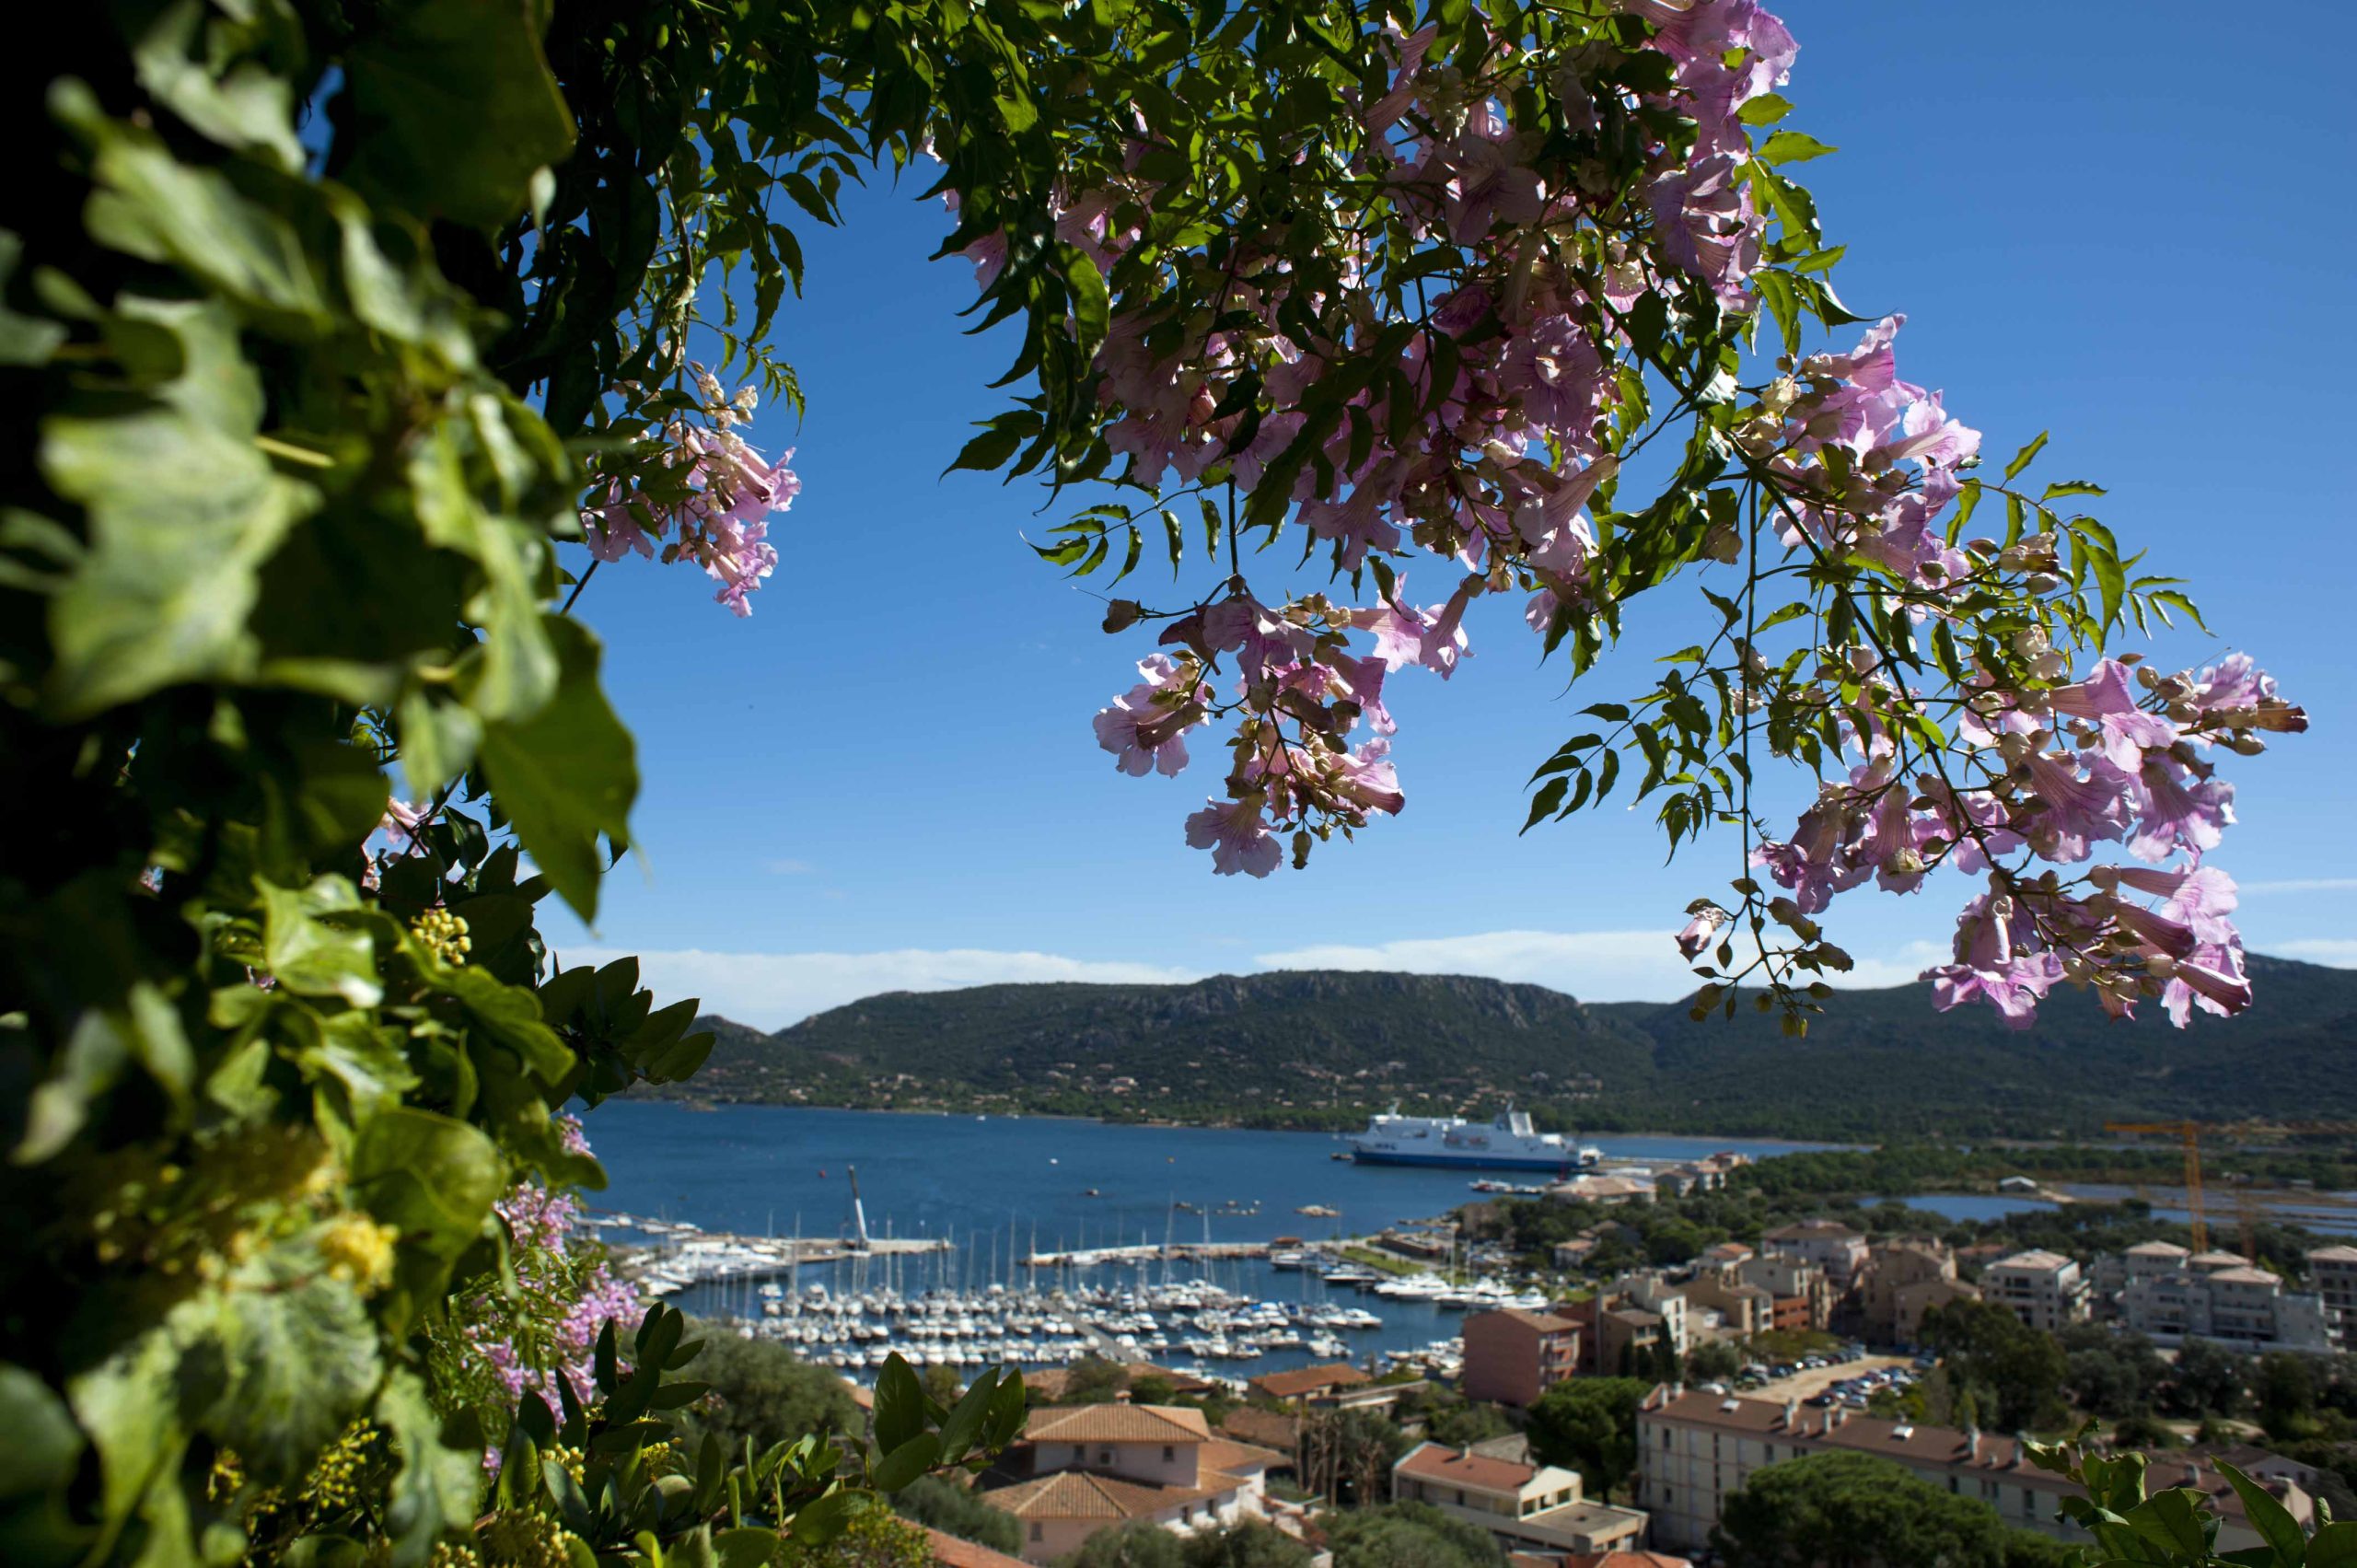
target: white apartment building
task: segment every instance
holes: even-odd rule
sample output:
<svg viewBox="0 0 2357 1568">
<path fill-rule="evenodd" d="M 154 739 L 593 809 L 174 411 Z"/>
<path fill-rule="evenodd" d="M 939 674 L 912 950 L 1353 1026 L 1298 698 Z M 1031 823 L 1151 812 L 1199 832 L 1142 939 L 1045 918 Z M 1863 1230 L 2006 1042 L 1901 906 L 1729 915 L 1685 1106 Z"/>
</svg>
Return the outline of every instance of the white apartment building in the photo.
<svg viewBox="0 0 2357 1568">
<path fill-rule="evenodd" d="M 1684 1355 L 1691 1348 L 1689 1305 L 1682 1285 L 1673 1285 L 1655 1273 L 1630 1273 L 1615 1282 L 1608 1294 L 1657 1315 L 1661 1318 L 1663 1333 L 1678 1354 Z"/>
<path fill-rule="evenodd" d="M 1916 1425 L 1830 1409 L 1806 1411 L 1795 1401 L 1749 1400 L 1662 1386 L 1650 1394 L 1637 1414 L 1639 1502 L 1652 1516 L 1654 1546 L 1679 1551 L 1705 1547 L 1725 1498 L 1769 1465 L 1820 1451 L 1849 1449 L 1894 1460 L 1933 1486 L 1986 1503 L 2008 1523 L 2065 1539 L 2087 1538 L 2059 1517 L 2061 1500 L 2076 1490 L 2066 1480 L 2032 1465 L 2020 1440 L 1974 1431 Z M 2227 1482 L 2217 1472 L 2163 1455 L 2153 1459 L 2153 1485 L 2198 1485 L 2221 1516 L 2219 1551 L 2263 1544 Z M 2314 1500 L 2293 1481 L 2279 1479 L 2270 1484 L 2298 1522 L 2313 1520 Z"/>
<path fill-rule="evenodd" d="M 2089 1316 L 2090 1285 L 2076 1260 L 2048 1250 L 2033 1249 L 1998 1260 L 1984 1270 L 1979 1282 L 1983 1299 L 2010 1308 L 2026 1326 L 2053 1333 Z"/>
<path fill-rule="evenodd" d="M 2357 1347 L 2357 1247 L 2335 1245 L 2307 1253 L 2311 1280 L 2325 1307 L 2328 1333 L 2335 1344 L 2344 1349 Z"/>
<path fill-rule="evenodd" d="M 2119 1316 L 2127 1328 L 2167 1347 L 2198 1338 L 2254 1353 L 2278 1350 L 2322 1353 L 2333 1348 L 2326 1305 L 2319 1295 L 2284 1292 L 2281 1277 L 2233 1253 L 2212 1252 L 2191 1257 L 2179 1270 L 2131 1278 L 2119 1298 Z"/>
<path fill-rule="evenodd" d="M 1817 1266 L 1829 1279 L 1837 1294 L 1847 1291 L 1864 1264 L 1869 1249 L 1865 1236 L 1847 1225 L 1828 1218 L 1811 1218 L 1770 1230 L 1762 1237 L 1762 1251 L 1796 1257 Z"/>
</svg>

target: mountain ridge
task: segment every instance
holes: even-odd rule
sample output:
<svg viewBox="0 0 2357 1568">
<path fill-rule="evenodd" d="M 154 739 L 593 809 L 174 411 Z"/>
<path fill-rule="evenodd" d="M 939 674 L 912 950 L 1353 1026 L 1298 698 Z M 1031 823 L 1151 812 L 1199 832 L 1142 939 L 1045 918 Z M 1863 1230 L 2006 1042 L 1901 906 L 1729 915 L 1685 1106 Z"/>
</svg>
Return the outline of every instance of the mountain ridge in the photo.
<svg viewBox="0 0 2357 1568">
<path fill-rule="evenodd" d="M 1742 1006 L 1734 1021 L 1690 1022 L 1685 1004 L 1589 1003 L 1537 983 L 1385 971 L 1276 970 L 1159 984 L 1052 981 L 873 994 L 769 1034 L 711 1015 L 699 1022 L 719 1038 L 706 1070 L 674 1093 L 729 1101 L 1048 1112 L 1260 1125 L 1344 1126 L 1394 1100 L 1426 1110 L 1485 1110 L 1515 1099 L 1550 1125 L 1825 1137 L 2084 1134 L 2108 1119 L 2357 1116 L 2357 972 L 2253 955 L 2260 1005 L 2233 1023 L 2203 1016 L 2182 1033 L 2157 1017 L 2117 1026 L 2077 993 L 2058 993 L 2031 1030 L 2014 1032 L 1986 1008 L 1935 1013 L 1924 985 L 1836 992 L 1802 1040 L 1782 1038 L 1775 1018 Z"/>
</svg>

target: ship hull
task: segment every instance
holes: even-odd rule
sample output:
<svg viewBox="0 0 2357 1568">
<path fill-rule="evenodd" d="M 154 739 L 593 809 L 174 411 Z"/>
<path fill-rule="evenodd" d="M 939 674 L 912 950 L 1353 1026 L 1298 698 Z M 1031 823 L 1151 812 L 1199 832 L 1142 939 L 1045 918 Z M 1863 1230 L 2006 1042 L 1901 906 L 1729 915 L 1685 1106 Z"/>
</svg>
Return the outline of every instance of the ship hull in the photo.
<svg viewBox="0 0 2357 1568">
<path fill-rule="evenodd" d="M 1352 1156 L 1355 1163 L 1479 1169 L 1504 1169 L 1567 1172 L 1573 1167 L 1574 1161 L 1562 1156 L 1520 1156 L 1494 1152 L 1467 1151 L 1440 1154 L 1393 1152 L 1353 1147 Z"/>
</svg>

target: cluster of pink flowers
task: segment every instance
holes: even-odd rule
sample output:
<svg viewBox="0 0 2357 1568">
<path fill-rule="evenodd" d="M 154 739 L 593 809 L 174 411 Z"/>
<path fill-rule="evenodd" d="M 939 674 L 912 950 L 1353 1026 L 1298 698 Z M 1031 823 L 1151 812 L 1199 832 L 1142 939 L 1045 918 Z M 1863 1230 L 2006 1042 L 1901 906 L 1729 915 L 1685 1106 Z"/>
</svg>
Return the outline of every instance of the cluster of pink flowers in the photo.
<svg viewBox="0 0 2357 1568">
<path fill-rule="evenodd" d="M 2010 677 L 1983 668 L 1953 701 L 1956 744 L 1916 756 L 1910 775 L 1882 713 L 1929 706 L 1920 692 L 1899 690 L 1872 647 L 1860 648 L 1849 668 L 1872 699 L 1837 715 L 1858 760 L 1844 781 L 1825 783 L 1789 839 L 1766 842 L 1754 858 L 1791 897 L 1787 919 L 1821 913 L 1834 894 L 1868 882 L 1904 894 L 1943 864 L 1988 881 L 1960 919 L 1953 963 L 1929 971 L 1939 1007 L 1982 1000 L 2021 1028 L 2057 982 L 2090 986 L 2117 1016 L 2155 995 L 2180 1027 L 2195 1006 L 2224 1015 L 2248 1005 L 2231 877 L 2201 863 L 2232 820 L 2233 786 L 2216 778 L 2206 754 L 2220 746 L 2245 755 L 2263 749 L 2262 733 L 2305 730 L 2306 717 L 2243 655 L 2208 669 L 2163 677 L 2130 659 L 2105 659 L 2076 682 L 2041 621 L 2026 620 L 2011 639 L 2019 664 Z M 1892 349 L 1900 317 L 1871 328 L 1852 353 L 1809 355 L 1771 383 L 1736 439 L 1778 476 L 1780 538 L 1792 550 L 1868 556 L 1910 587 L 1914 614 L 1927 620 L 1969 594 L 1993 594 L 2027 606 L 2060 585 L 2060 543 L 2049 533 L 1952 540 L 1943 517 L 1962 489 L 1958 469 L 1978 454 L 1980 436 L 1948 415 L 1938 395 L 1898 377 Z M 2103 842 L 2117 842 L 2153 869 L 2097 865 L 2067 881 L 2053 867 L 2088 864 Z M 1690 958 L 1715 929 L 1706 910 L 1680 938 Z M 2158 913 L 2134 900 L 2138 892 L 2163 900 Z"/>
<path fill-rule="evenodd" d="M 1277 485 L 1339 577 L 1373 566 L 1375 601 L 1353 605 L 1314 592 L 1268 605 L 1233 575 L 1205 601 L 1162 614 L 1120 600 L 1108 627 L 1167 621 L 1138 685 L 1096 714 L 1097 741 L 1126 774 L 1176 773 L 1187 765 L 1186 732 L 1216 720 L 1234 725 L 1225 791 L 1186 819 L 1186 838 L 1222 873 L 1264 877 L 1318 840 L 1401 809 L 1383 681 L 1407 664 L 1448 677 L 1465 654 L 1467 607 L 1483 594 L 1522 592 L 1527 623 L 1550 640 L 1602 610 L 1591 502 L 1617 478 L 1630 368 L 1643 365 L 1631 319 L 1648 295 L 1686 292 L 1736 318 L 1755 312 L 1769 221 L 1745 110 L 1786 80 L 1797 50 L 1783 24 L 1750 0 L 1620 0 L 1668 63 L 1666 92 L 1601 100 L 1573 64 L 1535 61 L 1514 38 L 1435 62 L 1436 29 L 1385 36 L 1386 89 L 1361 108 L 1358 144 L 1304 151 L 1333 165 L 1320 267 L 1302 266 L 1295 235 L 1238 239 L 1219 253 L 1157 251 L 1160 285 L 1187 305 L 1117 307 L 1096 366 L 1107 441 L 1144 486 L 1228 480 L 1248 493 Z M 2116 1014 L 2154 996 L 2176 1019 L 2247 1002 L 2230 878 L 2201 862 L 2230 819 L 2231 787 L 2212 776 L 2214 748 L 2247 753 L 2305 722 L 2245 659 L 2165 678 L 2107 659 L 2080 681 L 2048 639 L 2062 618 L 2065 544 L 2049 533 L 1950 539 L 1981 437 L 1895 367 L 1896 315 L 1873 326 L 1853 350 L 1783 360 L 1733 432 L 1734 457 L 1770 509 L 1765 528 L 1787 561 L 1872 562 L 1917 622 L 1984 630 L 1992 603 L 2019 658 L 1975 668 L 1961 693 L 1929 697 L 1894 677 L 1872 634 L 1817 651 L 1838 668 L 1795 683 L 1848 741 L 1856 764 L 1756 858 L 1788 893 L 1771 907 L 1796 930 L 1849 887 L 1910 892 L 1944 865 L 1988 881 L 1960 922 L 1956 963 L 1933 971 L 1940 1005 L 1985 1000 L 2019 1024 L 2060 981 L 2093 986 Z M 1094 188 L 1056 192 L 1057 234 L 1109 271 L 1137 244 L 1158 195 L 1142 131 L 1120 170 Z M 1691 125 L 1647 143 L 1641 200 L 1590 185 L 1504 106 L 1536 89 L 1571 127 Z M 1438 603 L 1413 603 L 1393 562 L 1418 549 L 1451 564 L 1457 578 Z M 1783 679 L 1746 643 L 1731 680 L 1747 713 Z M 1696 958 L 1732 916 L 1704 901 L 1678 945 Z M 1692 547 L 1698 559 L 1736 562 L 1743 539 L 1722 520 Z M 1404 301 L 1386 273 L 1411 250 L 1422 262 L 1449 248 Z M 2061 877 L 2111 841 L 2142 865 Z M 1006 262 L 1003 236 L 969 250 L 986 286 Z M 1927 746 L 1912 718 L 1945 718 L 1945 743 Z"/>
<path fill-rule="evenodd" d="M 1239 580 L 1174 620 L 1160 640 L 1189 657 L 1097 715 L 1098 740 L 1132 773 L 1184 765 L 1177 732 L 1216 716 L 1237 724 L 1226 791 L 1187 819 L 1187 842 L 1213 853 L 1214 871 L 1268 876 L 1282 859 L 1278 835 L 1292 830 L 1297 863 L 1310 842 L 1401 808 L 1380 691 L 1386 673 L 1412 664 L 1448 677 L 1467 647 L 1462 620 L 1475 597 L 1521 587 L 1530 624 L 1544 633 L 1584 606 L 1595 536 L 1582 511 L 1616 470 L 1605 425 L 1626 340 L 1619 316 L 1666 272 L 1704 277 L 1734 305 L 1759 252 L 1760 218 L 1728 179 L 1750 145 L 1736 111 L 1785 78 L 1794 49 L 1782 26 L 1748 0 L 1643 6 L 1665 28 L 1656 44 L 1676 62 L 1674 102 L 1702 126 L 1691 154 L 1660 146 L 1649 201 L 1610 219 L 1564 179 L 1536 168 L 1537 138 L 1513 129 L 1497 99 L 1519 67 L 1515 42 L 1492 39 L 1492 74 L 1477 82 L 1428 58 L 1435 29 L 1389 37 L 1390 88 L 1361 110 L 1364 138 L 1338 172 L 1375 195 L 1335 228 L 1341 296 L 1308 291 L 1305 316 L 1339 328 L 1300 341 L 1278 325 L 1281 308 L 1304 284 L 1284 256 L 1244 244 L 1218 262 L 1199 253 L 1172 261 L 1217 327 L 1178 334 L 1150 309 L 1117 313 L 1097 364 L 1109 441 L 1143 483 L 1196 480 L 1220 463 L 1248 490 L 1307 427 L 1303 406 L 1318 380 L 1380 344 L 1390 357 L 1330 416 L 1311 460 L 1292 464 L 1289 498 L 1341 573 L 1418 545 L 1462 569 L 1442 602 L 1418 606 L 1387 573 L 1374 604 L 1341 607 L 1318 593 L 1266 607 Z M 1059 202 L 1059 236 L 1109 266 L 1128 249 L 1156 193 L 1132 157 L 1127 179 Z M 1366 227 L 1392 224 L 1410 244 L 1451 244 L 1462 252 L 1420 323 L 1391 325 Z M 986 284 L 1004 256 L 993 236 L 970 250 Z M 1229 404 L 1248 377 L 1271 409 L 1261 417 Z M 1229 700 L 1214 702 L 1206 684 L 1231 655 Z"/>
<path fill-rule="evenodd" d="M 744 439 L 737 426 L 752 412 L 758 394 L 749 386 L 729 399 L 711 372 L 695 366 L 696 417 L 675 412 L 661 427 L 662 449 L 649 468 L 605 480 L 594 492 L 581 517 L 591 554 L 598 562 L 614 562 L 632 552 L 667 563 L 691 560 L 721 586 L 714 598 L 740 618 L 751 614 L 749 597 L 774 570 L 778 552 L 767 540 L 769 517 L 790 509 L 801 482 L 787 466 L 791 448 L 773 463 Z"/>
<path fill-rule="evenodd" d="M 606 1324 L 612 1320 L 620 1335 L 633 1328 L 644 1309 L 635 1290 L 615 1275 L 597 1249 L 583 1251 L 572 1244 L 582 1208 L 574 1195 L 526 1181 L 515 1187 L 493 1205 L 509 1233 L 517 1291 L 512 1298 L 483 1292 L 467 1303 L 462 1354 L 470 1370 L 490 1376 L 512 1402 L 528 1389 L 555 1403 L 554 1378 L 562 1378 L 584 1404 L 594 1398 L 593 1352 Z M 577 1117 L 555 1118 L 567 1152 L 587 1154 L 588 1146 Z M 495 1469 L 495 1452 L 485 1462 Z"/>
</svg>

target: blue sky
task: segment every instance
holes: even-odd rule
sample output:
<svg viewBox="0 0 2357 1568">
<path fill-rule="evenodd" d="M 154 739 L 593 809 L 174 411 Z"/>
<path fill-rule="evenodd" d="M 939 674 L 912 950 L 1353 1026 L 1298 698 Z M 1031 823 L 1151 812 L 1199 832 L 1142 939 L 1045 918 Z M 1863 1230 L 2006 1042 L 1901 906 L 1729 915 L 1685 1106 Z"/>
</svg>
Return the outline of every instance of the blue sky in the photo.
<svg viewBox="0 0 2357 1568">
<path fill-rule="evenodd" d="M 554 925 L 565 959 L 635 950 L 660 988 L 769 1028 L 871 992 L 1014 979 L 1154 979 L 1313 964 L 1495 974 L 1601 1000 L 1676 995 L 1685 976 L 1666 941 L 1688 900 L 1736 875 L 1732 840 L 1713 837 L 1667 865 L 1649 815 L 1615 808 L 1519 837 L 1527 773 L 1573 728 L 1575 707 L 1643 685 L 1650 657 L 1694 639 L 1700 598 L 1675 586 L 1633 617 L 1628 647 L 1570 696 L 1506 605 L 1470 621 L 1474 655 L 1447 684 L 1411 669 L 1390 685 L 1406 812 L 1265 881 L 1215 877 L 1179 823 L 1217 784 L 1217 756 L 1174 780 L 1120 777 L 1088 727 L 1149 642 L 1101 633 L 1093 591 L 1039 563 L 1023 543 L 1062 517 L 1028 487 L 941 470 L 993 401 L 1009 345 L 959 336 L 969 269 L 924 261 L 945 228 L 936 205 L 881 184 L 852 199 L 845 230 L 804 229 L 808 292 L 781 313 L 778 340 L 810 395 L 807 420 L 764 410 L 756 443 L 795 447 L 803 495 L 772 530 L 783 561 L 749 621 L 728 618 L 700 575 L 633 562 L 599 573 L 582 609 L 609 643 L 608 686 L 641 743 L 640 855 L 610 877 L 597 932 Z M 2175 637 L 2153 656 L 2178 665 L 2247 646 L 2312 713 L 2313 730 L 2234 769 L 2242 821 L 2215 859 L 2245 883 L 2244 924 L 2251 948 L 2357 967 L 2345 910 L 2357 889 L 2345 621 L 2353 565 L 2338 380 L 2354 345 L 2344 294 L 2357 223 L 2326 184 L 2356 151 L 2344 108 L 2352 12 L 2323 6 L 2276 7 L 2250 27 L 2202 6 L 1932 6 L 1788 1 L 1780 8 L 1801 43 L 1791 122 L 1842 150 L 1805 168 L 1832 238 L 1851 246 L 1836 281 L 1854 310 L 1907 312 L 1899 362 L 2003 454 L 2050 425 L 2044 472 L 2107 483 L 2100 515 L 2161 568 L 2189 577 L 2219 638 Z M 1965 889 L 1955 881 L 1904 900 L 1863 889 L 1837 903 L 1828 924 L 1875 983 L 1909 977 L 1944 945 Z M 1168 570 L 1147 565 L 1144 585 L 1172 599 Z"/>
</svg>

